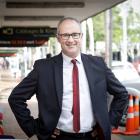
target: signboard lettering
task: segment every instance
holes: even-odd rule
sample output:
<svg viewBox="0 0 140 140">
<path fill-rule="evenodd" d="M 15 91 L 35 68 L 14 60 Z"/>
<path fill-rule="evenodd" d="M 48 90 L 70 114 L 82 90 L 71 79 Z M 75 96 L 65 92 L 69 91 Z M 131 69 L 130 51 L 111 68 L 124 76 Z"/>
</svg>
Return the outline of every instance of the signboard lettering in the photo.
<svg viewBox="0 0 140 140">
<path fill-rule="evenodd" d="M 56 28 L 42 27 L 2 27 L 4 28 L 0 28 L 0 47 L 26 47 L 24 46 L 34 47 L 43 45 L 47 44 L 46 42 L 48 41 L 49 37 L 54 37 L 56 33 Z"/>
</svg>

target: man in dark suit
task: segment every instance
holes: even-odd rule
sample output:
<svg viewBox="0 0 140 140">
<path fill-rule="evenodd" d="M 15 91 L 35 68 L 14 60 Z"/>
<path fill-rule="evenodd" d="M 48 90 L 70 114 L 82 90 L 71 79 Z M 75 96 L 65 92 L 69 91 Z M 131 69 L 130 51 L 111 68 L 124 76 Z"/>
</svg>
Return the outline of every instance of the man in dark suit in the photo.
<svg viewBox="0 0 140 140">
<path fill-rule="evenodd" d="M 128 94 L 126 90 L 122 84 L 116 79 L 114 75 L 111 71 L 106 65 L 103 59 L 100 57 L 88 55 L 81 53 L 81 49 L 82 35 L 81 27 L 79 21 L 73 18 L 64 18 L 59 22 L 57 32 L 57 39 L 61 45 L 62 51 L 59 55 L 46 59 L 39 60 L 35 62 L 33 70 L 24 78 L 22 82 L 17 85 L 13 90 L 9 98 L 9 103 L 14 114 L 20 126 L 29 138 L 30 137 L 36 134 L 39 140 L 111 140 L 111 127 L 117 127 L 122 116 L 123 111 L 128 100 Z M 75 129 L 75 125 L 73 121 L 74 115 L 74 109 L 73 105 L 74 101 L 73 92 L 74 92 L 72 78 L 73 64 L 70 60 L 74 59 L 78 70 L 79 76 L 79 85 L 78 89 L 80 102 L 80 119 L 77 125 L 79 127 Z M 30 114 L 30 111 L 27 107 L 26 101 L 30 99 L 35 93 L 38 101 L 38 107 L 39 111 L 38 118 L 34 119 Z M 114 96 L 113 100 L 110 107 L 110 109 L 108 112 L 107 96 L 107 92 Z"/>
</svg>

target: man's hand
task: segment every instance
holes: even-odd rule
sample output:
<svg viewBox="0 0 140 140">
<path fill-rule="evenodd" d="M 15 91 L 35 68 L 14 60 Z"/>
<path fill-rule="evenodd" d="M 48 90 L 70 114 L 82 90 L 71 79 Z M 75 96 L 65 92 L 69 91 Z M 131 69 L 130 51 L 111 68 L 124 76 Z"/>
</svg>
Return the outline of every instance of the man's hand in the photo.
<svg viewBox="0 0 140 140">
<path fill-rule="evenodd" d="M 55 139 L 56 137 L 60 135 L 60 130 L 56 128 L 51 136 L 51 137 Z"/>
</svg>

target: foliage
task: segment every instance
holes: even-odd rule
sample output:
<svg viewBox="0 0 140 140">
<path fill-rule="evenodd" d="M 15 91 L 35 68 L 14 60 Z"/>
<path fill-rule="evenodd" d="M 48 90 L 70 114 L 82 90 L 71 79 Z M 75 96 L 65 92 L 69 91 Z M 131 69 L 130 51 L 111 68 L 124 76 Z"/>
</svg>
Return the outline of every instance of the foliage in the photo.
<svg viewBox="0 0 140 140">
<path fill-rule="evenodd" d="M 129 42 L 138 43 L 140 42 L 140 15 L 139 14 L 134 12 L 132 8 L 130 12 L 129 11 L 128 22 L 128 35 L 129 39 L 128 37 Z"/>
<path fill-rule="evenodd" d="M 112 32 L 112 40 L 115 44 L 119 45 L 122 39 L 123 32 L 122 27 L 122 19 L 120 15 L 120 9 L 117 7 L 113 8 L 112 9 L 112 18 L 113 16 L 112 23 L 113 24 L 112 27 L 113 27 Z"/>
<path fill-rule="evenodd" d="M 94 36 L 95 42 L 100 41 L 104 41 L 105 39 L 105 35 L 104 20 L 104 13 L 99 14 L 97 15 L 92 18 L 93 20 L 93 24 Z"/>
<path fill-rule="evenodd" d="M 127 26 L 128 42 L 132 43 L 136 43 L 140 42 L 140 14 L 134 12 L 131 6 L 127 10 Z M 116 45 L 120 45 L 123 39 L 123 20 L 122 22 L 123 16 L 121 15 L 122 10 L 120 6 L 120 5 L 113 8 L 112 9 L 112 40 Z M 104 24 L 105 24 L 104 12 L 102 13 L 97 15 L 92 18 L 93 19 L 94 35 L 95 42 L 100 41 L 104 41 L 105 39 L 105 28 Z"/>
</svg>

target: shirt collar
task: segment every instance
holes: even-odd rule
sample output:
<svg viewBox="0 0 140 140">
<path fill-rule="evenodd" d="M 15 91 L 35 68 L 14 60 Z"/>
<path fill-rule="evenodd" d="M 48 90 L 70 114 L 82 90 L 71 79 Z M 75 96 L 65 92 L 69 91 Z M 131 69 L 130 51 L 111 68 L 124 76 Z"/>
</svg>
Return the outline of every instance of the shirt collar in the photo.
<svg viewBox="0 0 140 140">
<path fill-rule="evenodd" d="M 74 58 L 69 57 L 62 52 L 63 60 L 65 63 L 71 63 L 71 60 Z M 81 60 L 81 54 L 79 52 L 79 55 L 75 58 L 79 64 L 82 63 Z"/>
</svg>

